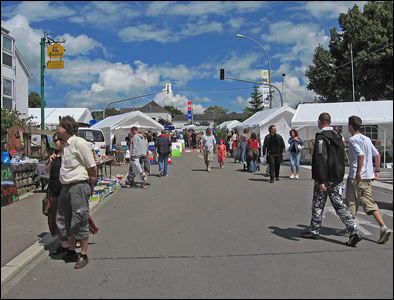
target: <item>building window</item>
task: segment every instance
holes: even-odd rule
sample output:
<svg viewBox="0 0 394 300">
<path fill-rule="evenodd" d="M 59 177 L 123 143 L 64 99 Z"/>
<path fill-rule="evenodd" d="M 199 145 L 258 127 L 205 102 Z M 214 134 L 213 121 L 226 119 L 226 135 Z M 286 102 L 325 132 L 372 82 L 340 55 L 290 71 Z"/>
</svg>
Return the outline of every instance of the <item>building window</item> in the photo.
<svg viewBox="0 0 394 300">
<path fill-rule="evenodd" d="M 3 78 L 3 95 L 12 98 L 13 93 L 12 92 L 13 90 L 12 85 L 13 85 L 11 80 Z"/>
<path fill-rule="evenodd" d="M 4 97 L 3 98 L 3 103 L 2 107 L 3 109 L 7 109 L 12 110 L 12 98 Z"/>
<path fill-rule="evenodd" d="M 361 133 L 370 138 L 373 140 L 377 140 L 378 138 L 378 126 L 376 125 L 372 126 L 362 126 L 360 130 L 360 134 Z"/>
<path fill-rule="evenodd" d="M 7 54 L 3 52 L 3 64 L 7 66 L 12 67 L 12 56 Z"/>
<path fill-rule="evenodd" d="M 3 49 L 7 50 L 12 53 L 13 52 L 12 49 L 12 40 L 9 38 L 5 36 L 3 36 Z"/>
</svg>

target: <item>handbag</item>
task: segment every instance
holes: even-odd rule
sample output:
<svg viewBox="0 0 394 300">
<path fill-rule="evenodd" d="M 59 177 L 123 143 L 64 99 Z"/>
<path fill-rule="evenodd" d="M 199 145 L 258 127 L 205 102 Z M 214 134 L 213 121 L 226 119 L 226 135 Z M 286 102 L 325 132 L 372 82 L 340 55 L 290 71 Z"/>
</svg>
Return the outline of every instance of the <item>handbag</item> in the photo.
<svg viewBox="0 0 394 300">
<path fill-rule="evenodd" d="M 49 197 L 48 192 L 47 192 L 44 197 L 42 201 L 42 211 L 43 215 L 48 216 L 48 205 Z"/>
<path fill-rule="evenodd" d="M 299 143 L 297 147 L 299 148 L 297 149 L 301 151 L 303 148 L 304 150 L 304 146 L 300 144 Z"/>
</svg>

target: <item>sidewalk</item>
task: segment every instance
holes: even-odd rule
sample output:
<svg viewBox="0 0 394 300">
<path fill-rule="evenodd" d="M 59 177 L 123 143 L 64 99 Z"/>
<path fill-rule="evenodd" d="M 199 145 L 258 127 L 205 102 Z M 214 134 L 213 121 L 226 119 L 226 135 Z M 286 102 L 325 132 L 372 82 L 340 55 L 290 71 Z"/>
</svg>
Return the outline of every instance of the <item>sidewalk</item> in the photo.
<svg viewBox="0 0 394 300">
<path fill-rule="evenodd" d="M 60 243 L 58 239 L 51 236 L 48 229 L 47 217 L 43 215 L 41 211 L 44 194 L 39 188 L 37 191 L 23 195 L 20 198 L 17 202 L 1 207 L 1 287 L 24 267 L 32 261 L 45 250 L 55 248 Z M 112 166 L 112 176 L 119 174 L 127 174 L 128 170 L 128 164 L 124 166 Z M 91 214 L 101 202 L 93 201 L 89 203 Z M 104 201 L 116 194 L 117 190 L 104 199 Z M 99 228 L 101 224 L 96 224 Z"/>
<path fill-rule="evenodd" d="M 58 238 L 53 238 L 48 231 L 47 218 L 41 213 L 41 203 L 44 193 L 39 190 L 21 197 L 18 202 L 5 206 L 1 208 L 1 284 L 2 286 L 24 267 L 34 260 L 36 257 L 48 249 L 55 249 L 59 243 Z M 392 194 L 393 190 L 393 169 L 381 169 L 381 181 L 373 182 L 373 187 Z M 127 174 L 129 165 L 123 166 L 112 167 L 112 175 L 123 174 Z M 100 207 L 100 202 L 90 202 L 91 212 Z M 102 201 L 106 201 L 115 195 L 119 190 L 119 186 L 116 191 L 108 196 Z M 311 166 L 301 166 L 305 170 L 311 169 Z M 283 171 L 288 165 L 284 163 Z M 261 172 L 266 171 L 263 166 Z M 99 228 L 101 224 L 96 224 Z"/>
</svg>

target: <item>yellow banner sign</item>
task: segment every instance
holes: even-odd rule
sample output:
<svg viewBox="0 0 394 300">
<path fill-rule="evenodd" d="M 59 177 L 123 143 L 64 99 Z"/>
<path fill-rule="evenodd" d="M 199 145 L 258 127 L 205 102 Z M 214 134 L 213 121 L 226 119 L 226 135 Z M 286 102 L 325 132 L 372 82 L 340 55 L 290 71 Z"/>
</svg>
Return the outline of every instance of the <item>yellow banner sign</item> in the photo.
<svg viewBox="0 0 394 300">
<path fill-rule="evenodd" d="M 57 60 L 55 61 L 48 61 L 47 64 L 47 68 L 50 69 L 63 69 L 64 67 L 64 61 L 62 60 Z"/>
<path fill-rule="evenodd" d="M 47 56 L 51 58 L 60 58 L 64 56 L 64 51 L 65 53 L 64 47 L 56 43 L 48 47 L 47 52 Z"/>
</svg>

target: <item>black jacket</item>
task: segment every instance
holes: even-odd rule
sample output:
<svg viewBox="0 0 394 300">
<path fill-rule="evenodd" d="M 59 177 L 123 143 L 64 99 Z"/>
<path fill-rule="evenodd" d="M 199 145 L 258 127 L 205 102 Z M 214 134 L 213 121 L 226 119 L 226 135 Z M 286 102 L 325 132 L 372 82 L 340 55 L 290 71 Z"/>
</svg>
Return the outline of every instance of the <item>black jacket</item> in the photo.
<svg viewBox="0 0 394 300">
<path fill-rule="evenodd" d="M 312 178 L 320 184 L 331 182 L 335 182 L 339 183 L 343 181 L 345 170 L 345 154 L 343 141 L 341 136 L 335 130 L 327 130 L 316 134 L 314 149 L 312 160 Z"/>
<path fill-rule="evenodd" d="M 285 151 L 285 146 L 284 141 L 281 135 L 277 134 L 273 135 L 269 134 L 265 136 L 263 146 L 263 155 L 268 155 L 266 156 L 275 155 L 280 155 L 282 158 L 282 153 L 286 152 Z"/>
<path fill-rule="evenodd" d="M 157 152 L 160 154 L 162 154 L 167 155 L 171 153 L 170 146 L 171 148 L 172 144 L 168 135 L 162 134 L 155 140 L 155 147 L 157 148 Z"/>
</svg>

